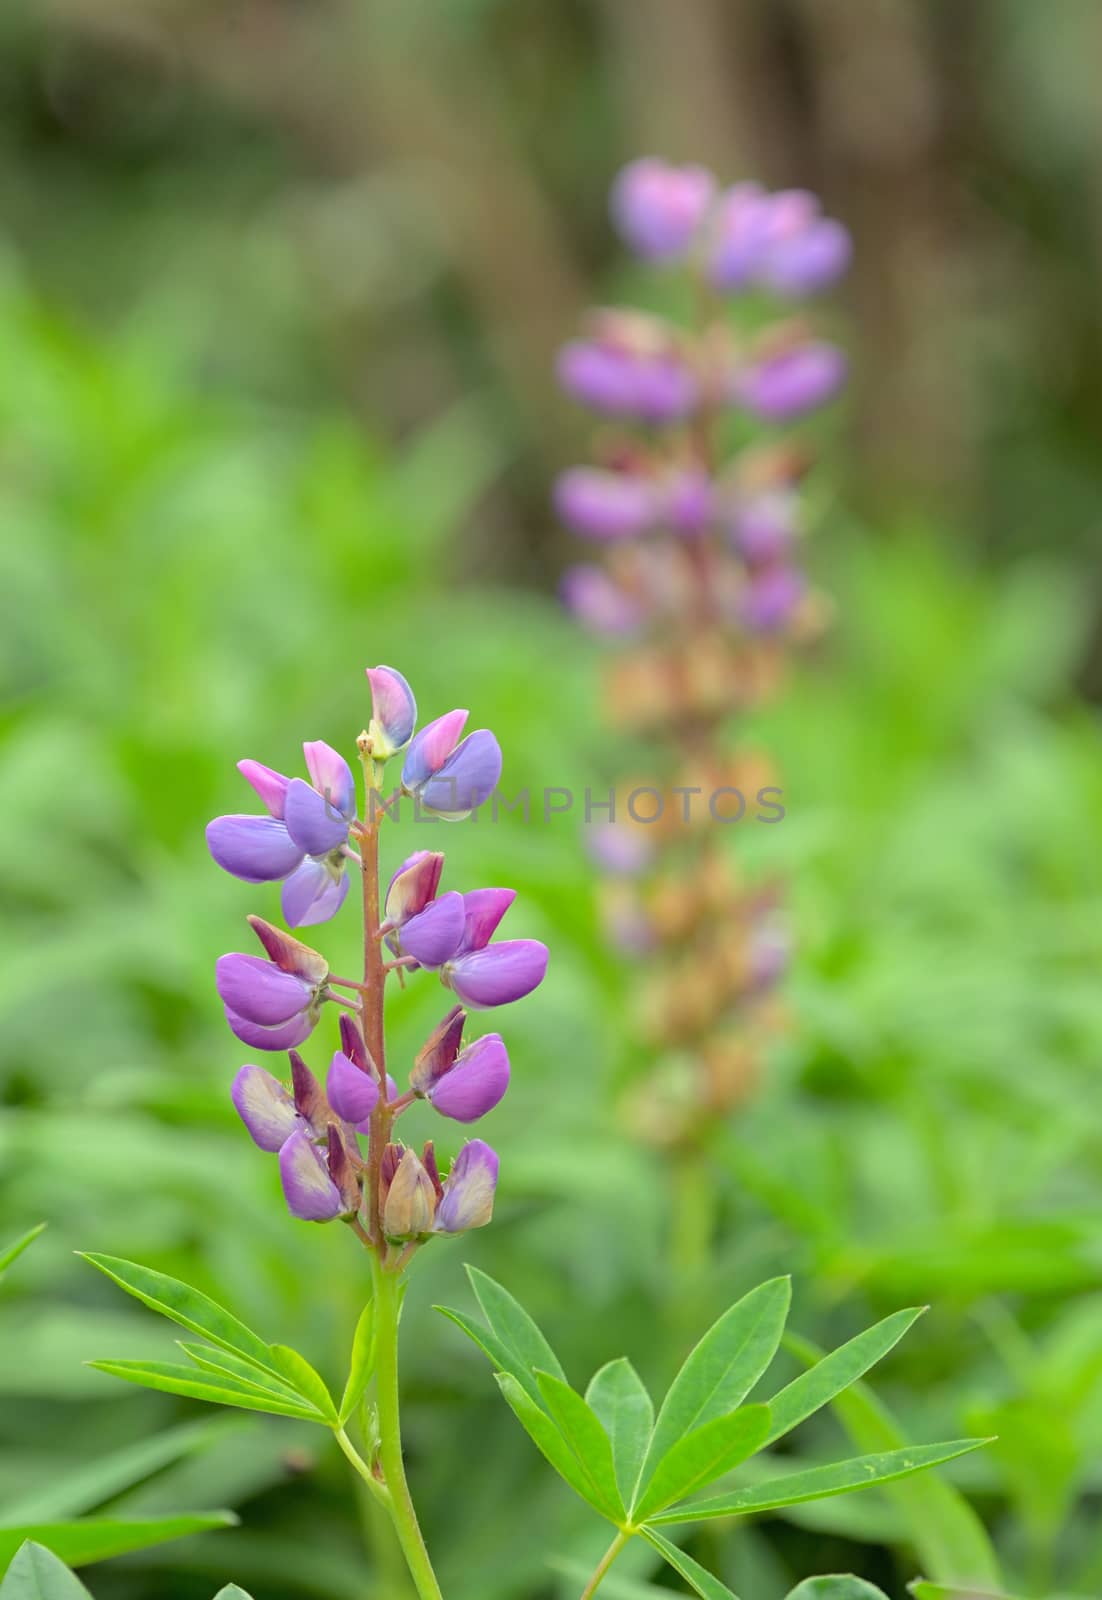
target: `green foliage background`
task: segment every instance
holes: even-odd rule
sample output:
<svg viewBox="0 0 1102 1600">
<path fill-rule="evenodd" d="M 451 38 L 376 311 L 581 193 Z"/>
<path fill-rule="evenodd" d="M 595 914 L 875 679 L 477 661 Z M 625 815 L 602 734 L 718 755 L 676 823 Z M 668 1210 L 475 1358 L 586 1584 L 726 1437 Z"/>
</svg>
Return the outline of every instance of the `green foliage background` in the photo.
<svg viewBox="0 0 1102 1600">
<path fill-rule="evenodd" d="M 331 191 L 260 115 L 191 95 L 175 66 L 167 133 L 144 45 L 17 7 L 4 69 L 12 110 L 2 164 L 11 227 L 0 265 L 0 658 L 3 662 L 0 1025 L 0 1238 L 50 1222 L 0 1288 L 0 1517 L 48 1493 L 65 1464 L 92 1467 L 78 1512 L 236 1509 L 243 1525 L 116 1561 L 95 1572 L 99 1600 L 193 1600 L 232 1578 L 262 1600 L 404 1595 L 387 1536 L 356 1499 L 340 1459 L 290 1423 L 203 1417 L 194 1405 L 120 1390 L 82 1361 L 162 1352 L 167 1334 L 73 1260 L 76 1247 L 133 1257 L 198 1283 L 338 1377 L 366 1282 L 350 1238 L 287 1219 L 273 1168 L 242 1135 L 226 1093 L 240 1057 L 222 1022 L 211 979 L 214 956 L 239 944 L 243 911 L 274 912 L 275 891 L 247 892 L 210 866 L 201 826 L 240 801 L 239 756 L 291 768 L 303 737 L 348 747 L 366 717 L 364 664 L 390 660 L 411 675 L 426 715 L 461 701 L 502 739 L 506 788 L 605 785 L 617 767 L 596 701 L 595 655 L 557 611 L 535 401 L 548 377 L 534 369 L 515 416 L 510 374 L 491 355 L 502 330 L 463 299 L 409 220 L 400 164 Z M 591 876 L 575 817 L 447 831 L 450 882 L 509 882 L 521 891 L 512 932 L 545 938 L 554 955 L 545 987 L 506 1018 L 515 1085 L 485 1129 L 504 1159 L 494 1228 L 422 1259 L 404 1320 L 409 1466 L 446 1592 L 457 1600 L 573 1596 L 568 1567 L 595 1559 L 602 1532 L 542 1466 L 465 1341 L 428 1306 L 464 1303 L 463 1258 L 499 1277 L 539 1316 L 574 1379 L 623 1352 L 658 1386 L 708 1318 L 772 1271 L 796 1274 L 793 1327 L 828 1345 L 908 1302 L 933 1306 L 875 1384 L 915 1440 L 996 1431 L 999 1444 L 952 1469 L 994 1534 L 1014 1593 L 1089 1597 L 1102 1590 L 1102 1246 L 1098 1072 L 1102 1051 L 1102 748 L 1096 711 L 1080 694 L 1090 656 L 1095 557 L 1085 536 L 1049 538 L 1047 526 L 1078 527 L 1099 486 L 1080 449 L 1080 426 L 1020 362 L 1015 379 L 1039 414 L 1036 527 L 995 559 L 919 486 L 872 522 L 865 479 L 831 490 L 811 559 L 838 608 L 833 635 L 747 735 L 778 754 L 789 811 L 782 827 L 733 829 L 732 846 L 755 871 L 783 868 L 800 949 L 786 997 L 790 1016 L 757 1100 L 723 1132 L 704 1175 L 717 1215 L 717 1253 L 706 1269 L 669 1257 L 670 1176 L 663 1158 L 636 1145 L 616 1113 L 629 988 L 597 932 Z M 904 1507 L 869 1493 L 698 1542 L 697 1554 L 748 1600 L 769 1600 L 811 1571 L 858 1569 L 896 1595 L 918 1568 Z M 593 111 L 547 157 L 550 188 L 598 197 L 612 167 L 586 140 L 614 120 L 597 65 L 577 55 Z M 180 1424 L 195 1425 L 173 1460 L 116 1489 L 92 1464 Z M 436 990 L 412 984 L 392 1008 L 398 1060 L 437 1019 Z M 463 38 L 491 74 L 494 7 L 469 5 Z M 324 931 L 337 970 L 355 958 L 352 917 Z M 837 1422 L 801 1441 L 808 1458 L 836 1454 Z M 1082 149 L 1074 129 L 1052 142 L 1054 171 Z M 506 100 L 524 80 L 514 45 L 500 78 Z M 560 31 L 556 71 L 572 61 L 577 19 Z M 857 319 L 854 361 L 879 357 Z"/>
</svg>

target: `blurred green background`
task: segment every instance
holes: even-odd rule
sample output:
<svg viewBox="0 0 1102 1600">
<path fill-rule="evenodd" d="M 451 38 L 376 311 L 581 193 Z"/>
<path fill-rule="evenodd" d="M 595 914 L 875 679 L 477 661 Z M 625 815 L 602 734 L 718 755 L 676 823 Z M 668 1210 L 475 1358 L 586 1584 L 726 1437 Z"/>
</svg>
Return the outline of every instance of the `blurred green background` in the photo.
<svg viewBox="0 0 1102 1600">
<path fill-rule="evenodd" d="M 657 1386 L 705 1319 L 771 1270 L 796 1273 L 794 1327 L 826 1343 L 907 1302 L 934 1307 L 876 1383 L 916 1440 L 997 1431 L 1001 1442 L 953 1471 L 997 1540 L 1010 1590 L 1045 1599 L 1102 1593 L 1102 789 L 1099 507 L 1102 502 L 1102 125 L 1097 88 L 1102 12 L 1095 0 L 603 0 L 225 0 L 9 0 L 0 12 L 0 651 L 3 661 L 0 1241 L 45 1218 L 51 1227 L 0 1289 L 0 1517 L 46 1503 L 60 1473 L 186 1421 L 204 1422 L 174 1463 L 128 1487 L 93 1482 L 69 1512 L 234 1507 L 243 1526 L 102 1566 L 92 1579 L 100 1600 L 196 1600 L 233 1577 L 263 1600 L 398 1600 L 406 1591 L 337 1454 L 292 1424 L 224 1417 L 117 1386 L 82 1361 L 159 1352 L 168 1334 L 72 1258 L 77 1247 L 131 1256 L 199 1283 L 336 1376 L 364 1293 L 364 1268 L 343 1231 L 292 1223 L 227 1102 L 240 1052 L 223 1026 L 211 972 L 250 909 L 274 915 L 276 891 L 246 891 L 210 866 L 201 827 L 243 801 L 233 762 L 246 754 L 290 770 L 303 737 L 349 746 L 367 715 L 363 665 L 388 660 L 411 676 L 426 716 L 463 702 L 502 739 L 506 787 L 605 784 L 617 768 L 596 700 L 597 655 L 559 614 L 553 586 L 570 549 L 547 510 L 549 476 L 584 449 L 584 424 L 554 392 L 550 360 L 587 303 L 640 292 L 606 227 L 605 194 L 616 167 L 641 150 L 713 163 L 724 176 L 815 186 L 856 234 L 856 266 L 836 316 L 856 377 L 829 434 L 812 568 L 838 605 L 834 633 L 750 734 L 782 763 L 788 818 L 735 842 L 751 870 L 784 869 L 799 952 L 786 995 L 791 1017 L 756 1101 L 722 1133 L 706 1173 L 720 1217 L 715 1259 L 703 1273 L 669 1260 L 669 1172 L 617 1120 L 613 1088 L 623 1074 L 627 978 L 602 942 L 576 819 L 448 831 L 450 881 L 512 883 L 522 892 L 511 926 L 552 946 L 549 980 L 505 1018 L 515 1086 L 484 1129 L 504 1158 L 496 1225 L 421 1260 L 405 1316 L 409 1469 L 446 1592 L 456 1600 L 567 1600 L 549 1557 L 593 1562 L 604 1538 L 515 1427 L 482 1361 L 429 1305 L 466 1303 L 463 1258 L 501 1277 L 544 1323 L 575 1381 L 622 1352 Z M 698 1553 L 748 1600 L 770 1600 L 807 1572 L 855 1568 L 899 1595 L 922 1561 L 898 1501 L 864 1495 L 702 1540 Z M 412 985 L 393 1007 L 395 1039 L 411 1050 L 438 1015 L 438 991 Z M 352 918 L 319 939 L 339 971 L 355 958 Z M 838 1453 L 839 1425 L 827 1421 L 799 1445 L 809 1457 Z"/>
</svg>

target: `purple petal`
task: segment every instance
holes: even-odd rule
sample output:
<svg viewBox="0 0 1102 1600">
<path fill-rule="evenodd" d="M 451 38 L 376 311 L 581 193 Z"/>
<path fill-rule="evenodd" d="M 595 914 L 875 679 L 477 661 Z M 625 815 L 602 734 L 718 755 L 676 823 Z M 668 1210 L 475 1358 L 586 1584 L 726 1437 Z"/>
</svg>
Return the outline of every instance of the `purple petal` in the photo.
<svg viewBox="0 0 1102 1600">
<path fill-rule="evenodd" d="M 446 980 L 461 1001 L 472 1008 L 486 1008 L 509 1003 L 527 995 L 542 982 L 548 963 L 547 947 L 535 939 L 502 942 L 460 957 L 444 969 Z"/>
<path fill-rule="evenodd" d="M 302 1043 L 316 1025 L 317 1017 L 312 1011 L 304 1011 L 282 1024 L 269 1027 L 254 1022 L 235 1013 L 229 1006 L 224 1007 L 227 1023 L 235 1035 L 252 1048 L 270 1051 L 283 1051 Z"/>
<path fill-rule="evenodd" d="M 283 822 L 272 816 L 234 814 L 214 818 L 207 826 L 206 839 L 212 858 L 225 870 L 247 882 L 258 883 L 281 879 L 293 870 L 302 859 L 303 851 L 290 837 Z"/>
<path fill-rule="evenodd" d="M 393 669 L 386 666 L 365 669 L 370 684 L 372 697 L 372 725 L 369 730 L 373 743 L 373 754 L 385 758 L 393 755 L 409 742 L 415 728 L 417 709 L 415 699 L 409 685 L 403 676 Z"/>
<path fill-rule="evenodd" d="M 413 958 L 426 968 L 433 969 L 439 967 L 457 951 L 464 932 L 464 897 L 453 891 L 445 894 L 403 924 L 399 935 L 402 954 Z"/>
<path fill-rule="evenodd" d="M 325 1157 L 304 1131 L 297 1131 L 289 1137 L 279 1152 L 280 1175 L 286 1201 L 292 1215 L 302 1220 L 318 1222 L 330 1221 L 341 1215 L 343 1207 L 340 1192 L 332 1180 Z"/>
<path fill-rule="evenodd" d="M 283 914 L 289 926 L 298 927 L 315 925 L 331 919 L 342 906 L 350 885 L 347 873 L 343 870 L 335 877 L 326 861 L 308 857 L 285 881 L 281 897 Z"/>
<path fill-rule="evenodd" d="M 633 370 L 633 412 L 643 420 L 657 425 L 682 419 L 694 409 L 699 399 L 699 382 L 683 360 L 672 355 L 654 358 L 639 358 Z"/>
<path fill-rule="evenodd" d="M 412 793 L 442 767 L 454 749 L 462 733 L 469 715 L 467 710 L 457 709 L 443 715 L 427 725 L 414 737 L 407 751 L 403 766 L 403 786 Z"/>
<path fill-rule="evenodd" d="M 585 626 L 597 633 L 612 635 L 631 633 L 642 625 L 645 614 L 643 607 L 623 590 L 602 568 L 588 564 L 579 564 L 566 569 L 560 583 L 560 594 L 567 609 Z"/>
<path fill-rule="evenodd" d="M 238 762 L 238 769 L 254 789 L 272 817 L 282 819 L 284 799 L 289 780 L 286 776 L 250 758 Z"/>
<path fill-rule="evenodd" d="M 285 801 L 285 820 L 288 832 L 305 853 L 316 856 L 323 855 L 345 843 L 348 836 L 348 822 L 322 794 L 301 779 L 295 778 L 289 784 Z"/>
<path fill-rule="evenodd" d="M 826 343 L 819 342 L 795 346 L 764 359 L 736 374 L 732 386 L 733 397 L 749 411 L 766 422 L 783 422 L 795 419 L 830 401 L 844 385 L 848 371 L 848 363 L 842 351 Z"/>
<path fill-rule="evenodd" d="M 554 502 L 558 515 L 567 526 L 582 536 L 602 540 L 617 540 L 637 536 L 649 530 L 655 523 L 659 508 L 653 483 L 628 473 L 582 467 L 572 469 L 560 475 L 554 488 Z"/>
<path fill-rule="evenodd" d="M 310 741 L 303 744 L 305 761 L 313 788 L 327 799 L 331 808 L 348 820 L 355 816 L 356 802 L 355 781 L 349 765 L 339 753 L 323 741 Z"/>
<path fill-rule="evenodd" d="M 482 804 L 494 790 L 501 776 L 502 756 L 497 739 L 490 730 L 480 729 L 469 735 L 455 750 L 436 775 L 428 780 L 419 791 L 419 802 L 422 807 L 448 819 L 462 818 Z"/>
<path fill-rule="evenodd" d="M 455 1160 L 444 1187 L 444 1194 L 437 1208 L 433 1231 L 456 1233 L 487 1225 L 491 1219 L 499 1169 L 498 1157 L 492 1148 L 482 1140 L 474 1139 L 464 1146 Z"/>
<path fill-rule="evenodd" d="M 489 942 L 505 914 L 516 898 L 516 891 L 508 888 L 489 888 L 468 892 L 463 896 L 464 924 L 459 952 L 464 953 L 484 948 Z"/>
<path fill-rule="evenodd" d="M 498 1104 L 507 1090 L 510 1073 L 508 1054 L 500 1035 L 490 1034 L 476 1041 L 460 1054 L 453 1065 L 429 1092 L 428 1097 L 435 1109 L 443 1115 L 461 1123 L 470 1123 L 479 1119 Z"/>
<path fill-rule="evenodd" d="M 462 1007 L 455 1006 L 437 1027 L 418 1053 L 410 1077 L 410 1086 L 417 1094 L 425 1094 L 454 1064 L 459 1052 L 466 1016 Z"/>
<path fill-rule="evenodd" d="M 216 986 L 223 1003 L 238 1015 L 252 1022 L 267 1026 L 284 1023 L 302 1011 L 312 1000 L 312 988 L 296 975 L 282 971 L 264 958 L 238 953 L 232 953 L 221 956 L 216 963 Z"/>
<path fill-rule="evenodd" d="M 385 901 L 385 915 L 387 920 L 399 925 L 426 908 L 436 895 L 444 863 L 444 856 L 441 852 L 417 851 L 400 865 L 391 878 Z"/>
<path fill-rule="evenodd" d="M 379 1087 L 375 1079 L 360 1069 L 347 1055 L 339 1051 L 333 1055 L 326 1082 L 326 1093 L 331 1108 L 341 1119 L 356 1124 L 368 1121 L 379 1099 Z"/>
<path fill-rule="evenodd" d="M 755 275 L 766 247 L 773 200 L 757 183 L 741 183 L 728 190 L 722 199 L 715 229 L 715 243 L 708 266 L 709 277 L 716 288 L 728 292 L 743 288 Z"/>
<path fill-rule="evenodd" d="M 696 536 L 706 531 L 715 518 L 717 495 L 712 479 L 706 472 L 694 468 L 673 473 L 664 487 L 662 498 L 663 514 L 669 524 L 677 533 L 688 536 Z"/>
<path fill-rule="evenodd" d="M 778 566 L 754 575 L 738 595 L 738 610 L 740 619 L 749 630 L 759 633 L 776 632 L 787 624 L 806 592 L 807 586 L 805 577 L 796 567 Z"/>
<path fill-rule="evenodd" d="M 291 1097 L 286 1088 L 268 1070 L 249 1064 L 242 1067 L 233 1080 L 231 1095 L 235 1108 L 256 1145 L 263 1150 L 274 1153 L 300 1125 Z"/>
<path fill-rule="evenodd" d="M 699 166 L 676 167 L 654 158 L 642 158 L 632 162 L 620 172 L 612 188 L 611 210 L 614 223 L 629 247 L 646 259 L 669 260 L 685 253 L 707 215 L 715 196 L 716 184 L 711 173 Z"/>
<path fill-rule="evenodd" d="M 634 409 L 633 359 L 623 352 L 606 348 L 593 342 L 579 340 L 567 344 L 559 354 L 556 365 L 558 379 L 565 392 L 580 403 L 601 414 L 618 415 L 631 414 Z"/>
</svg>

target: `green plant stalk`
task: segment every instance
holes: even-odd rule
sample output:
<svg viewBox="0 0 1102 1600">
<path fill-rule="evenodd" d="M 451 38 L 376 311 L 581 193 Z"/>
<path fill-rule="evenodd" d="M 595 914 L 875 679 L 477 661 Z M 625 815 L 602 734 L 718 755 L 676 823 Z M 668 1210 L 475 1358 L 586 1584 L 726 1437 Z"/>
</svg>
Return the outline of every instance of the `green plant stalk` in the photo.
<svg viewBox="0 0 1102 1600">
<path fill-rule="evenodd" d="M 387 1271 L 374 1253 L 372 1259 L 375 1284 L 376 1346 L 376 1398 L 379 1432 L 379 1456 L 389 1500 L 388 1508 L 420 1600 L 442 1600 L 442 1595 L 421 1531 L 405 1475 L 400 1428 L 398 1365 L 398 1327 L 400 1300 L 400 1278 L 397 1272 Z"/>
<path fill-rule="evenodd" d="M 598 1564 L 588 1582 L 579 1600 L 591 1600 L 604 1578 L 630 1538 L 630 1533 L 625 1529 L 620 1529 Z"/>
</svg>

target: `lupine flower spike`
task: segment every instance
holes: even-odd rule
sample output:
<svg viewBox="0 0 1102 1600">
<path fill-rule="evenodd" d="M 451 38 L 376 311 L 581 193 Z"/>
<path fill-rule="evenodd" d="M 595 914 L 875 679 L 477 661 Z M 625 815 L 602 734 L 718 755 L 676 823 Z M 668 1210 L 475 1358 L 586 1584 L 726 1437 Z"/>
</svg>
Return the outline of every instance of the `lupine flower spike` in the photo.
<svg viewBox="0 0 1102 1600">
<path fill-rule="evenodd" d="M 803 189 L 770 193 L 752 181 L 723 188 L 707 170 L 646 158 L 625 167 L 611 188 L 611 220 L 630 250 L 656 270 L 689 278 L 703 319 L 692 329 L 629 309 L 598 309 L 559 356 L 558 375 L 565 392 L 602 418 L 597 461 L 565 469 L 552 491 L 557 516 L 593 550 L 596 559 L 570 567 L 562 582 L 563 601 L 581 624 L 620 646 L 608 670 L 606 698 L 612 720 L 665 757 L 664 817 L 648 826 L 626 816 L 627 783 L 618 796 L 619 817 L 589 834 L 593 852 L 609 874 L 602 894 L 608 932 L 636 960 L 645 959 L 645 1047 L 637 1055 L 652 1065 L 628 1107 L 635 1130 L 662 1144 L 690 1145 L 710 1116 L 726 1111 L 749 1093 L 772 991 L 786 966 L 788 943 L 776 922 L 775 889 L 750 889 L 737 878 L 709 807 L 709 796 L 758 796 L 772 783 L 768 764 L 748 753 L 732 754 L 724 724 L 776 691 L 787 647 L 815 636 L 826 610 L 804 573 L 800 553 L 807 520 L 800 490 L 811 457 L 789 430 L 836 397 L 847 379 L 847 357 L 797 312 L 797 303 L 831 288 L 848 268 L 852 245 L 847 230 Z M 491 1003 L 509 974 L 504 959 L 468 937 L 461 953 L 443 962 L 442 976 L 465 1006 Z M 760 435 L 724 459 L 728 415 Z M 697 795 L 695 816 L 677 797 Z"/>
</svg>

